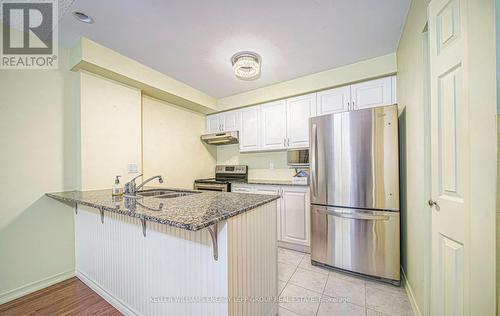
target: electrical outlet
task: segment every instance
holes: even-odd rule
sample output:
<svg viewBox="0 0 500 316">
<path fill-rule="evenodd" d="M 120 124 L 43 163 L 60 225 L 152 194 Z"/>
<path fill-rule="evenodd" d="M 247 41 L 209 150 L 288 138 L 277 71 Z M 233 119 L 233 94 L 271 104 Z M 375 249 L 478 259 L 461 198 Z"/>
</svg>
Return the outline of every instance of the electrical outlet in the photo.
<svg viewBox="0 0 500 316">
<path fill-rule="evenodd" d="M 127 167 L 128 173 L 131 174 L 138 173 L 138 167 L 137 163 L 129 163 Z"/>
</svg>

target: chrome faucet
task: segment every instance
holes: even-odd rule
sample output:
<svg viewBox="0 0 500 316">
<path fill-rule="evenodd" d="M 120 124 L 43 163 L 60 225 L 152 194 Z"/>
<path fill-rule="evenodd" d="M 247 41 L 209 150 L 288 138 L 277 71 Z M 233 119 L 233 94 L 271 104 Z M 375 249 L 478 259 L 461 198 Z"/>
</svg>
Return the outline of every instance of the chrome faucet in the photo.
<svg viewBox="0 0 500 316">
<path fill-rule="evenodd" d="M 127 183 L 125 185 L 124 189 L 124 193 L 128 195 L 135 195 L 139 189 L 140 190 L 147 183 L 151 181 L 156 178 L 158 178 L 159 183 L 163 183 L 163 179 L 161 175 L 154 176 L 144 181 L 138 186 L 136 186 L 135 180 L 144 175 L 142 174 L 139 175 L 135 177 Z"/>
<path fill-rule="evenodd" d="M 159 175 L 151 177 L 144 181 L 136 188 L 136 192 L 140 190 L 140 189 L 144 187 L 145 184 L 155 179 L 156 178 L 158 178 L 158 182 L 161 183 L 163 183 L 163 179 L 161 175 Z"/>
</svg>

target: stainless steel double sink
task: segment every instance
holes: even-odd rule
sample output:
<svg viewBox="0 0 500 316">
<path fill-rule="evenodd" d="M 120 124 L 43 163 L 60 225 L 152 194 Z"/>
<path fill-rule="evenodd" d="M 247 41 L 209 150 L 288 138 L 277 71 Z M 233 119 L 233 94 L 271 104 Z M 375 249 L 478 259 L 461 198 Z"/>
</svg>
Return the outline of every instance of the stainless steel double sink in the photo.
<svg viewBox="0 0 500 316">
<path fill-rule="evenodd" d="M 197 194 L 202 192 L 186 191 L 180 191 L 165 189 L 149 189 L 147 190 L 141 190 L 136 193 L 137 198 L 138 197 L 152 197 L 161 199 L 174 198 L 192 195 L 193 194 Z"/>
</svg>

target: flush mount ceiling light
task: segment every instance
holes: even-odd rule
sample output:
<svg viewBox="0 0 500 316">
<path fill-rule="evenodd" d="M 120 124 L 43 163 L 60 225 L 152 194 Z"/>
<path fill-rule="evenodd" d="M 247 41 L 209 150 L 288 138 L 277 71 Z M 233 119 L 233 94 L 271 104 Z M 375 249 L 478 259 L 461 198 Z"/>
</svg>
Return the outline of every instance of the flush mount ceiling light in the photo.
<svg viewBox="0 0 500 316">
<path fill-rule="evenodd" d="M 253 80 L 257 79 L 260 75 L 261 71 L 261 59 L 259 55 L 253 52 L 243 51 L 245 52 L 239 52 L 235 54 L 231 57 L 231 61 L 235 75 L 239 78 L 243 80 Z"/>
<path fill-rule="evenodd" d="M 82 22 L 90 24 L 94 23 L 94 19 L 86 14 L 82 12 L 77 11 L 73 11 L 75 12 L 72 12 L 73 16 L 78 20 Z"/>
</svg>

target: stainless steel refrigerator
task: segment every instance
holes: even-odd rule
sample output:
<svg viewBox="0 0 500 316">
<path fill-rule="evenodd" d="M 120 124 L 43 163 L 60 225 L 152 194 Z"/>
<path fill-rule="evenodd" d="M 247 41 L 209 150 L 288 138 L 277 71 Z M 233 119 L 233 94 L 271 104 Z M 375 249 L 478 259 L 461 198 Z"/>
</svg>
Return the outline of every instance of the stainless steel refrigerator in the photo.
<svg viewBox="0 0 500 316">
<path fill-rule="evenodd" d="M 311 258 L 314 264 L 325 265 L 378 278 L 396 284 L 400 284 L 400 241 L 398 127 L 397 105 L 394 105 L 314 117 L 310 119 L 310 168 L 311 216 Z"/>
</svg>

